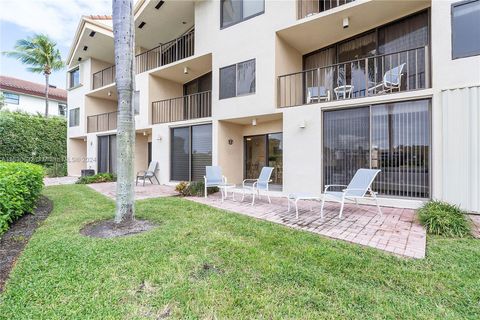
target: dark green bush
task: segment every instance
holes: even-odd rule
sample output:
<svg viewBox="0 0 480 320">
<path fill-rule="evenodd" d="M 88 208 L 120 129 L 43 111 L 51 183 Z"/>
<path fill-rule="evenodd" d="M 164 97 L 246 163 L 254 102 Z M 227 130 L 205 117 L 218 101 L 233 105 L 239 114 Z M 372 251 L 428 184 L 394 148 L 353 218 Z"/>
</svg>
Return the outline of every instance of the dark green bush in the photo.
<svg viewBox="0 0 480 320">
<path fill-rule="evenodd" d="M 470 225 L 465 216 L 465 213 L 459 207 L 440 201 L 430 201 L 417 211 L 418 213 L 420 221 L 425 227 L 428 233 L 438 235 L 442 235 L 448 237 L 464 237 L 470 233 Z"/>
<path fill-rule="evenodd" d="M 27 162 L 41 165 L 45 168 L 48 175 L 59 176 L 66 174 L 66 145 L 67 127 L 66 120 L 61 117 L 50 117 L 46 118 L 40 115 L 34 115 L 18 112 L 0 111 L 0 161 L 13 162 Z"/>
<path fill-rule="evenodd" d="M 181 182 L 176 186 L 175 190 L 181 194 L 179 195 L 186 196 L 197 196 L 199 197 L 204 196 L 204 182 L 202 181 L 194 181 L 189 183 L 187 182 Z M 210 187 L 206 190 L 208 194 L 212 194 L 218 192 L 220 188 L 216 187 Z"/>
<path fill-rule="evenodd" d="M 110 173 L 100 173 L 90 176 L 84 176 L 79 178 L 76 182 L 76 184 L 86 184 L 97 183 L 108 182 L 112 182 L 116 181 L 116 177 L 114 174 Z"/>
<path fill-rule="evenodd" d="M 0 162 L 0 235 L 6 231 L 11 223 L 21 216 L 26 213 L 32 213 L 43 186 L 43 180 L 44 172 L 42 166 L 26 163 Z"/>
</svg>

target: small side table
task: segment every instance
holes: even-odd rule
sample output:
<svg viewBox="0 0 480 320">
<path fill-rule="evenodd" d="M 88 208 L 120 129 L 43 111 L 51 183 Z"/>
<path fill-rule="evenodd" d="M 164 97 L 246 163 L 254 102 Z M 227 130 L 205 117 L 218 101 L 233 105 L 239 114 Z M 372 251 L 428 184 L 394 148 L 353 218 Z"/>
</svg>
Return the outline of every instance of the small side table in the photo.
<svg viewBox="0 0 480 320">
<path fill-rule="evenodd" d="M 232 200 L 235 200 L 235 194 L 233 190 L 236 186 L 235 184 L 223 184 L 218 186 L 221 192 L 222 199 L 221 197 L 222 204 L 226 198 L 227 200 L 228 194 L 228 190 L 231 190 L 232 196 Z"/>
<path fill-rule="evenodd" d="M 354 87 L 353 85 L 344 85 L 334 88 L 334 92 L 337 100 L 342 99 L 350 99 L 352 96 L 353 91 Z"/>
</svg>

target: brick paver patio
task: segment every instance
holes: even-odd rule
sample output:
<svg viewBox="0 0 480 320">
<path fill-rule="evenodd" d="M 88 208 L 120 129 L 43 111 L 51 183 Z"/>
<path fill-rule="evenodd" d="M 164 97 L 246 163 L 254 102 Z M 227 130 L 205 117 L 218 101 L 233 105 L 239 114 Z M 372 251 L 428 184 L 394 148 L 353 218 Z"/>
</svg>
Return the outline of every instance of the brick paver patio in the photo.
<svg viewBox="0 0 480 320">
<path fill-rule="evenodd" d="M 415 211 L 410 209 L 382 207 L 383 216 L 378 216 L 375 206 L 370 206 L 350 204 L 346 204 L 342 219 L 338 218 L 339 203 L 327 202 L 324 209 L 324 219 L 320 219 L 320 202 L 299 201 L 299 219 L 296 219 L 294 209 L 287 213 L 287 198 L 272 197 L 272 204 L 268 203 L 265 196 L 252 207 L 250 198 L 246 198 L 242 203 L 239 195 L 234 202 L 230 197 L 222 203 L 219 193 L 206 198 L 194 197 L 187 198 L 193 201 L 219 208 L 284 225 L 290 227 L 319 234 L 325 236 L 375 248 L 397 255 L 414 258 L 425 258 L 426 234 L 425 230 L 415 219 Z"/>
<path fill-rule="evenodd" d="M 383 216 L 379 216 L 375 206 L 370 206 L 350 204 L 346 204 L 342 218 L 338 219 L 339 203 L 330 202 L 325 203 L 324 219 L 320 219 L 320 202 L 299 201 L 299 219 L 296 219 L 294 209 L 287 213 L 287 199 L 280 197 L 272 197 L 272 205 L 267 202 L 266 197 L 256 200 L 255 205 L 251 206 L 251 197 L 246 198 L 242 203 L 241 195 L 237 195 L 235 202 L 230 197 L 222 203 L 219 192 L 206 198 L 200 197 L 190 197 L 186 199 L 214 207 L 281 224 L 290 227 L 319 234 L 325 236 L 379 249 L 400 256 L 415 258 L 425 258 L 426 234 L 424 229 L 415 219 L 415 211 L 410 209 L 382 207 Z M 172 186 L 146 184 L 148 185 L 135 187 L 136 199 L 173 196 L 177 194 Z M 115 198 L 115 183 L 100 183 L 88 185 L 93 189 L 113 199 Z"/>
</svg>

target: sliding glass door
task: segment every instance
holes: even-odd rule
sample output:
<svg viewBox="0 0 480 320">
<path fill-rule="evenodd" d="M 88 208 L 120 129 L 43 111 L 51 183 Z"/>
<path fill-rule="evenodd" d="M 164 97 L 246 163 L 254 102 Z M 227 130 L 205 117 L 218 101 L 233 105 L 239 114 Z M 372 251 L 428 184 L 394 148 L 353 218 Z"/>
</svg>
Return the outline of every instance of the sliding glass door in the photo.
<svg viewBox="0 0 480 320">
<path fill-rule="evenodd" d="M 117 148 L 116 145 L 116 135 L 108 135 L 106 136 L 99 136 L 98 140 L 97 173 L 116 173 Z"/>
<path fill-rule="evenodd" d="M 272 184 L 282 185 L 283 181 L 283 137 L 282 133 L 273 133 L 269 134 L 259 135 L 245 137 L 245 162 L 244 173 L 245 179 L 257 179 L 259 176 L 262 168 L 266 166 L 273 167 L 274 169 L 272 176 Z"/>
<path fill-rule="evenodd" d="M 429 173 L 430 153 L 430 100 L 411 101 L 370 106 L 352 109 L 329 111 L 324 112 L 323 170 L 324 176 L 324 184 L 348 184 L 358 168 L 379 168 L 381 172 L 375 181 L 373 189 L 383 195 L 414 198 L 430 198 L 430 177 Z"/>
<path fill-rule="evenodd" d="M 212 128 L 211 124 L 201 125 L 175 128 L 171 128 L 171 180 L 176 181 L 198 181 L 202 179 L 205 174 L 205 166 L 211 165 L 212 159 Z"/>
</svg>

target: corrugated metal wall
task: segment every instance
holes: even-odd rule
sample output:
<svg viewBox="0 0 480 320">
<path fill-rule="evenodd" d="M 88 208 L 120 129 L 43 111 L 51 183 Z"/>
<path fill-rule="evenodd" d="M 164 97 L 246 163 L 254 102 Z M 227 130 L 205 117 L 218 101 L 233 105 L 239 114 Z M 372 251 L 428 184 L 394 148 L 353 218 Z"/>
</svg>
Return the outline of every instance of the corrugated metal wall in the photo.
<svg viewBox="0 0 480 320">
<path fill-rule="evenodd" d="M 480 86 L 474 86 L 465 88 L 444 90 L 441 94 L 442 114 L 442 135 L 443 159 L 443 199 L 448 202 L 460 205 L 462 208 L 469 211 L 480 212 Z"/>
</svg>

